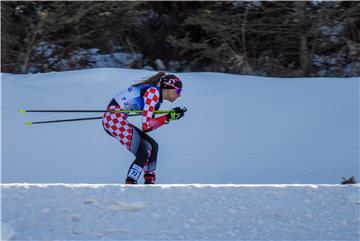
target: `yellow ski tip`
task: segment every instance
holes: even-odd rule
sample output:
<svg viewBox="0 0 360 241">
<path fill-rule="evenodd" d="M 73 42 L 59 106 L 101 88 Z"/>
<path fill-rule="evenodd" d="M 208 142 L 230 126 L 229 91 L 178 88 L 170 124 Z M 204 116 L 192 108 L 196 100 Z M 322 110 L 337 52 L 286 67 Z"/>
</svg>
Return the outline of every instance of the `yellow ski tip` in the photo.
<svg viewBox="0 0 360 241">
<path fill-rule="evenodd" d="M 32 122 L 25 122 L 24 124 L 28 126 L 31 126 L 32 124 Z"/>
<path fill-rule="evenodd" d="M 25 113 L 27 111 L 24 109 L 19 109 L 19 113 Z"/>
</svg>

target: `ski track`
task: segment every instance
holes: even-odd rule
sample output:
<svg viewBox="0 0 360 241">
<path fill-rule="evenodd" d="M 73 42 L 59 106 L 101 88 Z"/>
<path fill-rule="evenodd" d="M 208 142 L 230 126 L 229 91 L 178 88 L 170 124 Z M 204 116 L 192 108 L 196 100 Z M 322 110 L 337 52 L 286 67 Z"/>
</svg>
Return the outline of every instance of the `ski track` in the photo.
<svg viewBox="0 0 360 241">
<path fill-rule="evenodd" d="M 2 240 L 343 240 L 359 240 L 359 210 L 360 204 L 359 195 L 360 185 L 249 185 L 223 185 L 209 184 L 136 186 L 109 184 L 2 184 Z"/>
</svg>

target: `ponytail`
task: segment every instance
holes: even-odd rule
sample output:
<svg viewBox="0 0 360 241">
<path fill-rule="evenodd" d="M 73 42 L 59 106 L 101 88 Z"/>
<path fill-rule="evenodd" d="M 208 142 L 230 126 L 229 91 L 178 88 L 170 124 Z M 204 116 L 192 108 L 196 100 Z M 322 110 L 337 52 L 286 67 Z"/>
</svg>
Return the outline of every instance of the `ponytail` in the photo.
<svg viewBox="0 0 360 241">
<path fill-rule="evenodd" d="M 132 86 L 135 87 L 145 84 L 147 84 L 158 85 L 161 77 L 167 74 L 164 72 L 159 72 L 157 73 L 146 80 L 145 81 L 133 84 Z"/>
</svg>

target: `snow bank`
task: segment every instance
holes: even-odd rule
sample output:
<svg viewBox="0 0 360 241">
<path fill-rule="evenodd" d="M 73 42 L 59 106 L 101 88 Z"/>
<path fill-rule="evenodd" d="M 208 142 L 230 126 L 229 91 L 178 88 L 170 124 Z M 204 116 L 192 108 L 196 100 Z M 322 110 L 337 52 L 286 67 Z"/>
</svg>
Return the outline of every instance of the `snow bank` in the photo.
<svg viewBox="0 0 360 241">
<path fill-rule="evenodd" d="M 2 220 L 8 233 L 2 233 L 3 239 L 10 238 L 17 240 L 178 240 L 359 240 L 359 195 L 360 185 L 341 186 L 337 185 L 172 185 L 137 186 L 100 184 L 2 184 Z"/>
</svg>

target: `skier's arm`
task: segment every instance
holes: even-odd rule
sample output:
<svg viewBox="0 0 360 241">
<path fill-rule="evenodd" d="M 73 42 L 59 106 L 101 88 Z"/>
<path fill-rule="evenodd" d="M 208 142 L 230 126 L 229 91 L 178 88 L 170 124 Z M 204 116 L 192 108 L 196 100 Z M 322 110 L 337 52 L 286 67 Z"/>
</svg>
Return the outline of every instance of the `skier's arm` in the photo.
<svg viewBox="0 0 360 241">
<path fill-rule="evenodd" d="M 168 118 L 166 115 L 161 117 L 153 118 L 154 116 L 155 107 L 158 102 L 160 98 L 160 94 L 158 90 L 154 87 L 150 87 L 152 88 L 147 89 L 144 94 L 144 106 L 142 118 L 142 128 L 144 132 L 148 132 L 158 128 L 164 124 L 168 123 Z"/>
</svg>

